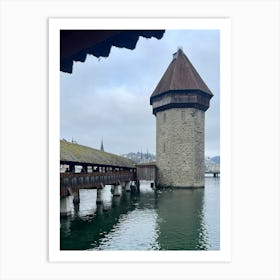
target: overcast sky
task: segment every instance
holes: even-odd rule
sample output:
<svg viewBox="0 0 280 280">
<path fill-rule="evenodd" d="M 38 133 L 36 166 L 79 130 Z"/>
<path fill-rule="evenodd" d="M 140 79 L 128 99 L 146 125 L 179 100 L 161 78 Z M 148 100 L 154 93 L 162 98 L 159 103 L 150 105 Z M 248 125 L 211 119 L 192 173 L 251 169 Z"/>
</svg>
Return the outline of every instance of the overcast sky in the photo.
<svg viewBox="0 0 280 280">
<path fill-rule="evenodd" d="M 161 40 L 140 38 L 134 50 L 123 49 L 112 47 L 109 57 L 98 59 L 94 56 L 88 55 L 85 63 L 75 62 L 73 69 L 73 74 L 61 73 L 61 95 L 60 106 L 61 110 L 60 121 L 60 139 L 64 138 L 69 141 L 73 139 L 80 144 L 100 149 L 102 137 L 105 151 L 118 154 L 141 151 L 155 153 L 156 149 L 156 126 L 155 117 L 152 113 L 152 108 L 149 104 L 149 98 L 172 59 L 172 55 L 180 46 L 214 95 L 210 102 L 210 108 L 206 111 L 205 124 L 205 156 L 212 156 L 219 155 L 220 143 L 219 139 L 220 135 L 219 82 L 219 30 L 167 30 Z"/>
</svg>

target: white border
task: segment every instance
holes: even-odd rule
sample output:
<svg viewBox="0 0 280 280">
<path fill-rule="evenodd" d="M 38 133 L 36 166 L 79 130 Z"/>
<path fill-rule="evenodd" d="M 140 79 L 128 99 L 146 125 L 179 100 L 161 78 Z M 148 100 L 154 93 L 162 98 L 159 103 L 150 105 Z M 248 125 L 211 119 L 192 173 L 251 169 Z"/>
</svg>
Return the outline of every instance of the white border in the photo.
<svg viewBox="0 0 280 280">
<path fill-rule="evenodd" d="M 169 19 L 165 18 L 159 19 L 152 19 L 148 18 L 142 19 L 104 19 L 57 19 L 49 19 L 49 261 L 60 262 L 87 262 L 91 261 L 96 262 L 120 261 L 131 262 L 195 262 L 229 262 L 231 258 L 231 175 L 231 104 L 230 100 L 231 96 L 231 34 L 230 36 L 231 23 L 230 19 L 226 18 L 220 19 L 189 19 L 183 18 Z M 220 76 L 221 136 L 221 164 L 220 221 L 220 251 L 214 251 L 126 251 L 59 251 L 59 245 L 60 236 L 59 206 L 59 140 L 59 99 L 60 93 L 59 68 L 59 33 L 60 29 L 127 29 L 128 25 L 130 29 L 220 29 Z"/>
</svg>

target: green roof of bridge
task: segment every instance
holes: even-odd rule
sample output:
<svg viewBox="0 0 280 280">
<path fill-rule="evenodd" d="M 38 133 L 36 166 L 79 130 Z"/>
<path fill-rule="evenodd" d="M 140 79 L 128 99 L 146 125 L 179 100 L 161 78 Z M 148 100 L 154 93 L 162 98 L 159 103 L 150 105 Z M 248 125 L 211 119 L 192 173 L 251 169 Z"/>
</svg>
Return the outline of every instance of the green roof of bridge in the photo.
<svg viewBox="0 0 280 280">
<path fill-rule="evenodd" d="M 134 167 L 133 161 L 127 158 L 116 155 L 92 148 L 63 140 L 60 140 L 60 161 L 74 162 L 83 163 L 105 165 L 113 166 L 128 167 Z"/>
</svg>

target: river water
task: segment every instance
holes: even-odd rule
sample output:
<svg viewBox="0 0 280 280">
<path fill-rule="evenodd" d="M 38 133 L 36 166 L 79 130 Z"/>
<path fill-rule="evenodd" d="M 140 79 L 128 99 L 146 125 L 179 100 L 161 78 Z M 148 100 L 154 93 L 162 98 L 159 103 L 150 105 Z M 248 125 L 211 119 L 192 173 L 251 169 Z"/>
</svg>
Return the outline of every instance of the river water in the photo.
<svg viewBox="0 0 280 280">
<path fill-rule="evenodd" d="M 150 182 L 142 181 L 140 187 L 140 193 L 135 194 L 123 191 L 121 196 L 113 197 L 110 190 L 110 186 L 106 186 L 102 191 L 104 201 L 102 205 L 96 205 L 96 190 L 80 190 L 80 202 L 79 209 L 72 209 L 72 215 L 67 217 L 61 217 L 60 238 L 60 250 L 67 250 L 220 250 L 220 178 L 205 177 L 205 188 L 193 189 L 177 189 L 153 190 L 150 186 Z"/>
</svg>

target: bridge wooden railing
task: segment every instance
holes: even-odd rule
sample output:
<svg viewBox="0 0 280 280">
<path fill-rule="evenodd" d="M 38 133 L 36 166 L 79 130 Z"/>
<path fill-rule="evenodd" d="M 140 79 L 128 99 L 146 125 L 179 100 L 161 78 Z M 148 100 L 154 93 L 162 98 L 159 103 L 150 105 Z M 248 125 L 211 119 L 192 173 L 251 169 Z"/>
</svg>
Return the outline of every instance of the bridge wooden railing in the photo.
<svg viewBox="0 0 280 280">
<path fill-rule="evenodd" d="M 102 184 L 105 185 L 115 184 L 119 182 L 123 182 L 132 181 L 136 180 L 136 173 L 128 171 L 119 171 L 115 172 L 104 172 L 82 173 L 60 173 L 60 196 L 63 197 L 67 196 L 70 188 L 72 192 L 76 192 L 80 189 L 92 189 L 100 187 Z"/>
</svg>

